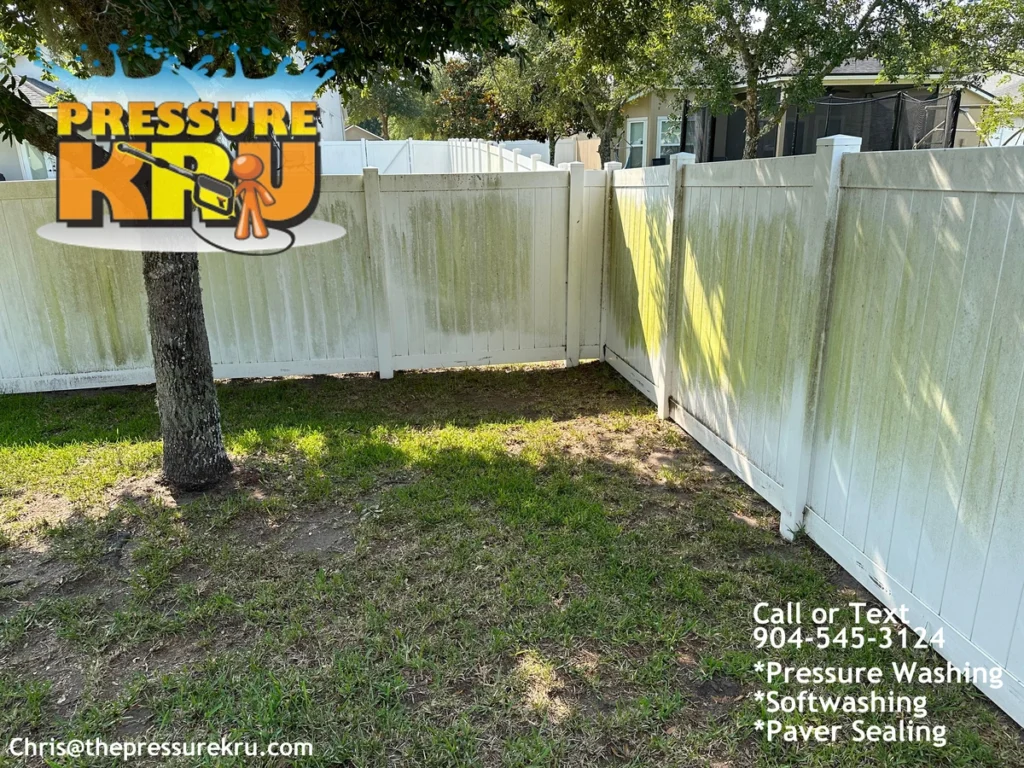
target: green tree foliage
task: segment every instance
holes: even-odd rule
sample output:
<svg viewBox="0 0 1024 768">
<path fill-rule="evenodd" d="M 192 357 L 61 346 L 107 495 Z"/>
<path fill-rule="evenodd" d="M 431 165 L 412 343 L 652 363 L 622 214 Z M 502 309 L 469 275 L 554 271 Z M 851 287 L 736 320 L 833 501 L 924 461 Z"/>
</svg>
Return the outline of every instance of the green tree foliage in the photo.
<svg viewBox="0 0 1024 768">
<path fill-rule="evenodd" d="M 931 12 L 932 32 L 927 48 L 908 49 L 903 65 L 916 72 L 940 70 L 946 82 L 978 86 L 990 78 L 1006 78 L 1010 75 L 1024 77 L 1024 5 L 1018 0 L 947 0 Z M 1024 119 L 1024 85 L 1019 91 L 1001 97 L 984 110 L 978 128 L 983 139 L 989 139 L 999 129 Z"/>
<path fill-rule="evenodd" d="M 414 119 L 422 113 L 425 102 L 422 86 L 403 76 L 379 68 L 367 78 L 367 82 L 361 87 L 350 91 L 346 100 L 347 109 L 351 120 L 358 122 L 376 119 L 380 125 L 381 137 L 386 140 L 391 139 L 391 128 L 394 118 Z"/>
<path fill-rule="evenodd" d="M 555 144 L 560 137 L 593 130 L 582 103 L 560 85 L 559 66 L 563 59 L 561 53 L 563 42 L 555 35 L 535 23 L 527 22 L 521 25 L 513 38 L 516 54 L 498 57 L 484 68 L 477 81 L 486 91 L 486 97 L 495 120 L 495 139 L 531 139 L 548 142 L 550 162 L 554 162 Z"/>
<path fill-rule="evenodd" d="M 433 69 L 433 106 L 434 127 L 437 135 L 443 138 L 493 138 L 496 131 L 495 119 L 486 89 L 480 82 L 483 60 L 478 56 L 459 56 L 450 58 Z"/>
<path fill-rule="evenodd" d="M 217 64 L 230 66 L 229 45 L 238 43 L 248 72 L 274 66 L 276 58 L 290 53 L 301 40 L 310 56 L 344 47 L 345 52 L 331 63 L 337 73 L 331 86 L 343 91 L 362 86 L 381 69 L 403 73 L 405 77 L 427 80 L 429 63 L 448 51 L 481 52 L 504 48 L 507 36 L 505 12 L 514 0 L 423 0 L 412 4 L 404 0 L 320 0 L 269 0 L 257 4 L 247 0 L 152 0 L 131 2 L 127 0 L 38 0 L 0 5 L 0 74 L 10 86 L 10 67 L 17 56 L 32 56 L 38 46 L 44 46 L 53 57 L 71 70 L 80 65 L 73 59 L 85 43 L 107 69 L 113 65 L 105 47 L 112 42 L 140 45 L 135 51 L 123 55 L 128 72 L 144 74 L 159 65 L 141 52 L 143 37 L 150 34 L 152 45 L 163 49 L 190 65 L 206 54 L 214 55 Z M 0 137 L 25 139 L 45 150 L 52 150 L 54 140 L 49 122 L 37 120 L 25 102 L 0 88 Z M 273 54 L 268 57 L 254 55 L 265 47 Z"/>
<path fill-rule="evenodd" d="M 574 100 L 581 105 L 589 123 L 588 131 L 600 137 L 600 154 L 603 161 L 609 161 L 623 124 L 623 109 L 630 100 L 644 93 L 661 91 L 671 86 L 672 59 L 673 53 L 669 45 L 676 22 L 672 6 L 665 0 L 551 0 L 547 8 L 554 33 L 548 53 L 556 85 L 566 98 Z"/>
<path fill-rule="evenodd" d="M 721 112 L 740 106 L 746 113 L 745 159 L 755 157 L 758 140 L 779 125 L 789 107 L 800 107 L 824 93 L 823 78 L 847 59 L 875 57 L 887 62 L 925 44 L 929 34 L 929 0 L 753 0 L 705 0 L 693 3 L 676 0 L 669 12 L 676 21 L 676 33 L 672 42 L 675 82 L 683 91 L 694 94 L 696 103 Z M 783 74 L 789 76 L 780 86 L 773 78 Z"/>
</svg>

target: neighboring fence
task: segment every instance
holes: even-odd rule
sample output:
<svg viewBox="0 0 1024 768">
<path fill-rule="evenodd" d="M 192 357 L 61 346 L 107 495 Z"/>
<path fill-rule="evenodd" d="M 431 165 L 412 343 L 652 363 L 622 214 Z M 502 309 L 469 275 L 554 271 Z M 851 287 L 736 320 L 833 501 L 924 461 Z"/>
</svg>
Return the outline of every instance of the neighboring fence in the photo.
<svg viewBox="0 0 1024 768">
<path fill-rule="evenodd" d="M 907 605 L 909 624 L 946 636 L 940 653 L 955 664 L 1004 668 L 1003 687 L 980 686 L 1015 719 L 1024 724 L 1024 560 L 1024 398 L 1024 154 L 1011 148 L 858 155 L 859 138 L 821 139 L 815 156 L 695 165 L 676 155 L 673 168 L 616 170 L 612 174 L 605 335 L 607 360 L 782 513 L 782 532 L 789 536 L 801 526 L 880 600 L 891 607 Z"/>
<path fill-rule="evenodd" d="M 599 153 L 600 140 L 596 138 L 584 138 L 580 135 L 559 138 L 556 143 L 554 158 L 554 165 L 573 162 L 582 162 L 587 170 L 601 170 L 602 166 Z M 550 160 L 550 146 L 545 142 L 530 140 L 514 140 L 499 142 L 502 148 L 509 150 L 520 149 L 521 154 L 528 157 L 538 153 L 543 160 Z"/>
<path fill-rule="evenodd" d="M 433 173 L 452 173 L 450 155 L 446 142 L 414 140 L 392 141 L 368 141 L 364 139 L 356 141 L 321 141 L 321 159 L 322 171 L 325 175 L 348 174 L 360 174 L 363 168 L 376 166 L 381 174 Z"/>
<path fill-rule="evenodd" d="M 448 144 L 451 170 L 456 173 L 482 173 L 550 170 L 554 167 L 542 161 L 542 154 L 536 153 L 526 157 L 518 148 L 510 150 L 493 143 L 478 139 L 449 139 Z"/>
<path fill-rule="evenodd" d="M 395 369 L 581 358 L 598 356 L 605 173 L 573 169 L 514 174 L 404 174 L 385 176 L 366 168 L 361 176 L 324 176 L 316 216 L 342 225 L 348 232 L 341 240 L 270 256 L 204 254 L 200 257 L 205 312 L 216 376 L 230 377 L 378 371 L 387 377 Z M 0 392 L 36 391 L 149 382 L 153 379 L 139 254 L 85 250 L 36 237 L 35 229 L 53 219 L 54 181 L 0 183 Z"/>
</svg>

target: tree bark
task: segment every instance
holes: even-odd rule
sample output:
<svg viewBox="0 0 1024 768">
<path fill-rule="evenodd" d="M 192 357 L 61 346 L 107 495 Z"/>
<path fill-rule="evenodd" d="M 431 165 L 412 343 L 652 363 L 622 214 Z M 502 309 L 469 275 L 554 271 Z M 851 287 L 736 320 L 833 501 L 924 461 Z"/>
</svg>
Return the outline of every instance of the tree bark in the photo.
<svg viewBox="0 0 1024 768">
<path fill-rule="evenodd" d="M 601 133 L 598 150 L 600 159 L 603 167 L 604 163 L 611 162 L 613 146 L 615 142 L 615 131 L 606 124 Z"/>
<path fill-rule="evenodd" d="M 389 133 L 389 115 L 386 113 L 382 113 L 380 117 L 381 126 L 382 134 L 382 139 L 386 140 L 390 140 Z"/>
<path fill-rule="evenodd" d="M 553 166 L 555 165 L 556 151 L 558 135 L 553 132 L 549 132 L 548 137 L 549 159 L 549 164 Z"/>
<path fill-rule="evenodd" d="M 6 88 L 0 86 L 0 123 L 9 126 L 18 126 L 25 140 L 37 148 L 52 155 L 57 155 L 57 144 L 56 121 L 48 115 L 36 109 Z"/>
<path fill-rule="evenodd" d="M 760 137 L 760 119 L 757 96 L 756 83 L 753 88 L 748 90 L 744 105 L 745 115 L 745 137 L 743 155 L 743 159 L 756 159 L 758 144 Z"/>
<path fill-rule="evenodd" d="M 231 472 L 232 466 L 224 448 L 217 397 L 202 303 L 198 257 L 196 253 L 167 253 L 143 252 L 143 266 L 156 384 L 158 409 L 163 440 L 163 475 L 170 484 L 186 490 L 201 490 L 214 485 Z"/>
</svg>

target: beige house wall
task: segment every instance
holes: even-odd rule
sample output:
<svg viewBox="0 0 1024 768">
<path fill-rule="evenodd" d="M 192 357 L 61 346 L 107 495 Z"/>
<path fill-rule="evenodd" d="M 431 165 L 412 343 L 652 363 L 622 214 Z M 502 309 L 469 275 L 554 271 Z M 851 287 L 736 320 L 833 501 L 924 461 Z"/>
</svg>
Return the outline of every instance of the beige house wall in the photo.
<svg viewBox="0 0 1024 768">
<path fill-rule="evenodd" d="M 642 96 L 630 102 L 624 109 L 625 120 L 622 133 L 618 143 L 618 155 L 619 161 L 625 164 L 626 154 L 626 126 L 631 119 L 647 119 L 647 125 L 645 149 L 645 166 L 651 165 L 651 161 L 657 154 L 657 126 L 659 117 L 667 117 L 680 114 L 682 108 L 679 90 L 669 90 L 660 95 L 650 94 Z"/>
<path fill-rule="evenodd" d="M 965 90 L 961 95 L 961 112 L 957 125 L 956 137 L 954 143 L 954 147 L 977 147 L 983 145 L 978 135 L 975 125 L 981 118 L 982 109 L 989 104 L 990 100 L 972 91 Z M 963 114 L 965 109 L 968 114 Z"/>
</svg>

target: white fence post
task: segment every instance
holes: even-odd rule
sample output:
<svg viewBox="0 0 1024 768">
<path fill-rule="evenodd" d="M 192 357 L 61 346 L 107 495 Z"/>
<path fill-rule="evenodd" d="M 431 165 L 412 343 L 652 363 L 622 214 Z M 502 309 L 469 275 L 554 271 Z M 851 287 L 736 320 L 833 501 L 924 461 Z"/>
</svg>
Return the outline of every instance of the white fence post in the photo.
<svg viewBox="0 0 1024 768">
<path fill-rule="evenodd" d="M 622 163 L 612 161 L 604 163 L 605 181 L 605 212 L 602 266 L 602 287 L 600 325 L 599 357 L 602 362 L 606 359 L 606 343 L 608 323 L 608 314 L 610 307 L 609 268 L 610 264 L 612 240 L 612 212 L 614 203 L 613 174 L 622 168 Z"/>
<path fill-rule="evenodd" d="M 830 304 L 831 274 L 834 262 L 838 211 L 841 161 L 843 154 L 860 151 L 861 137 L 837 135 L 818 139 L 814 171 L 814 194 L 808 198 L 812 207 L 805 217 L 808 225 L 802 262 L 802 280 L 812 279 L 815 287 L 813 304 L 802 309 L 809 315 L 808 327 L 812 328 L 810 353 L 805 360 L 795 360 L 799 367 L 794 372 L 789 406 L 780 436 L 779 455 L 785 458 L 782 481 L 785 497 L 784 509 L 781 513 L 780 533 L 791 540 L 802 525 L 809 485 L 810 469 L 813 449 L 814 423 L 825 337 L 828 325 L 827 310 Z"/>
<path fill-rule="evenodd" d="M 538 171 L 538 164 L 542 158 L 539 154 L 533 154 L 530 156 L 531 164 L 531 171 Z"/>
<path fill-rule="evenodd" d="M 566 367 L 579 365 L 582 301 L 582 271 L 583 249 L 586 235 L 583 224 L 583 210 L 585 190 L 585 169 L 582 163 L 574 162 L 568 165 L 569 175 L 569 202 L 568 209 L 569 217 L 568 236 L 566 346 Z"/>
<path fill-rule="evenodd" d="M 664 273 L 665 287 L 663 293 L 665 303 L 663 333 L 655 374 L 658 416 L 661 420 L 669 418 L 669 400 L 674 384 L 677 359 L 675 354 L 677 314 L 676 309 L 678 293 L 681 289 L 682 262 L 686 254 L 681 244 L 685 213 L 684 186 L 684 166 L 695 163 L 695 154 L 681 152 L 671 155 L 670 208 L 668 239 L 668 259 Z"/>
<path fill-rule="evenodd" d="M 413 146 L 413 140 L 411 137 L 407 139 L 408 155 L 408 165 L 407 165 L 409 173 L 414 173 Z"/>
<path fill-rule="evenodd" d="M 513 172 L 518 172 L 522 169 L 519 168 L 521 151 L 518 147 L 512 151 L 513 157 Z"/>
<path fill-rule="evenodd" d="M 391 379 L 394 374 L 391 343 L 390 310 L 387 286 L 386 243 L 383 222 L 379 173 L 377 168 L 369 167 L 363 169 L 363 179 L 367 225 L 368 257 L 370 262 L 372 295 L 379 375 L 383 379 Z"/>
</svg>

